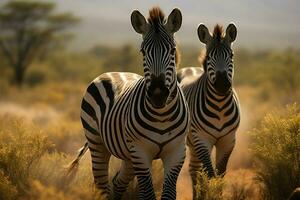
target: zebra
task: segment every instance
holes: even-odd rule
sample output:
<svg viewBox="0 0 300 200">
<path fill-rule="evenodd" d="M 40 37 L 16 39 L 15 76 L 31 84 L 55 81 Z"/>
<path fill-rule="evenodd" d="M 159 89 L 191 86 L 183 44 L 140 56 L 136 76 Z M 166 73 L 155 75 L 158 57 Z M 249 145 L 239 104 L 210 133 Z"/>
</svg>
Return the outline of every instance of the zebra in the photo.
<svg viewBox="0 0 300 200">
<path fill-rule="evenodd" d="M 181 27 L 182 17 L 180 10 L 175 7 L 166 20 L 164 15 L 159 7 L 154 7 L 149 12 L 149 16 L 147 20 L 138 10 L 134 10 L 131 15 L 131 23 L 135 31 L 142 35 L 143 41 L 141 45 L 141 50 L 143 58 L 144 77 L 133 73 L 121 72 L 104 73 L 90 83 L 82 100 L 81 109 L 81 119 L 87 142 L 80 152 L 77 158 L 73 161 L 72 166 L 77 165 L 82 155 L 89 149 L 91 154 L 94 183 L 104 197 L 112 199 L 121 199 L 130 181 L 136 176 L 139 190 L 139 199 L 156 199 L 151 176 L 151 164 L 154 159 L 161 159 L 164 167 L 164 181 L 161 199 L 176 199 L 176 182 L 185 159 L 185 139 L 188 132 L 190 119 L 187 102 L 177 80 L 176 67 L 176 46 L 174 35 Z M 108 184 L 108 176 L 109 160 L 112 155 L 121 159 L 121 167 L 112 180 L 112 191 Z"/>
<path fill-rule="evenodd" d="M 216 171 L 218 175 L 224 176 L 226 169 L 228 160 L 235 145 L 235 134 L 239 125 L 240 119 L 240 109 L 238 97 L 232 87 L 233 73 L 233 52 L 231 45 L 236 38 L 237 30 L 235 25 L 232 23 L 228 25 L 225 35 L 222 26 L 216 25 L 212 36 L 205 25 L 200 24 L 198 28 L 198 34 L 200 41 L 206 45 L 206 54 L 202 63 L 204 68 L 189 67 L 178 70 L 178 78 L 189 105 L 191 117 L 191 126 L 187 138 L 187 144 L 190 150 L 190 160 L 189 169 L 192 179 L 194 187 L 196 183 L 196 172 L 200 169 L 202 165 L 209 178 L 215 177 L 215 171 L 212 164 L 211 152 L 214 145 L 216 148 Z"/>
</svg>

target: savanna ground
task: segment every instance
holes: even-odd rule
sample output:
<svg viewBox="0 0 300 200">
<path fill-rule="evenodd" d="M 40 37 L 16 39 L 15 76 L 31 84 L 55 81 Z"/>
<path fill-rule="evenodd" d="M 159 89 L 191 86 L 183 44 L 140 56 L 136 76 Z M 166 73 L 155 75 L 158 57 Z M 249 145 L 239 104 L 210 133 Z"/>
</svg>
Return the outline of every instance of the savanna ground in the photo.
<svg viewBox="0 0 300 200">
<path fill-rule="evenodd" d="M 50 55 L 47 59 L 37 61 L 28 69 L 22 89 L 12 85 L 12 71 L 1 57 L 0 60 L 0 194 L 0 199 L 95 199 L 98 196 L 93 193 L 93 183 L 89 151 L 84 157 L 76 174 L 66 175 L 65 167 L 75 156 L 79 148 L 84 144 L 85 140 L 79 117 L 81 99 L 88 83 L 101 73 L 108 71 L 121 71 L 142 72 L 141 58 L 136 47 L 129 45 L 118 48 L 99 46 L 85 52 L 75 53 L 60 51 Z M 239 97 L 242 110 L 241 125 L 237 134 L 237 143 L 229 163 L 229 169 L 224 179 L 219 178 L 209 181 L 203 175 L 199 174 L 198 199 L 286 199 L 294 188 L 300 185 L 300 154 L 300 105 L 294 104 L 300 101 L 300 51 L 291 49 L 253 52 L 245 49 L 236 49 L 235 54 L 235 68 L 234 85 Z M 187 169 L 188 157 L 178 181 L 178 199 L 191 199 L 192 193 L 190 179 Z M 190 66 L 199 66 L 198 60 L 199 48 L 182 47 L 182 61 L 179 67 Z M 155 161 L 153 170 L 154 176 L 154 183 L 158 196 L 162 185 L 161 178 L 163 172 L 160 161 Z M 130 187 L 126 195 L 126 199 L 134 198 L 135 194 L 135 183 L 131 183 Z M 118 163 L 117 159 L 112 159 L 110 167 L 110 174 L 114 174 L 118 168 Z M 124 55 L 119 58 L 115 55 Z"/>
</svg>

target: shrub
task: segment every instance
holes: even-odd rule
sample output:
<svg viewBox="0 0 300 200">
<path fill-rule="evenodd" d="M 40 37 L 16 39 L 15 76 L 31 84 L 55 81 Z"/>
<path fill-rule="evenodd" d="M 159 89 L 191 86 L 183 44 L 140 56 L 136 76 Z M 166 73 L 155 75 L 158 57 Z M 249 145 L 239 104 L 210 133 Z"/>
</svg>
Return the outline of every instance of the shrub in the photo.
<svg viewBox="0 0 300 200">
<path fill-rule="evenodd" d="M 195 189 L 196 187 L 196 197 L 194 197 L 194 199 L 199 200 L 220 200 L 224 199 L 223 195 L 222 194 L 225 187 L 225 180 L 221 177 L 217 176 L 216 178 L 209 179 L 207 176 L 205 171 L 203 170 L 201 170 L 197 175 L 197 183 Z"/>
<path fill-rule="evenodd" d="M 17 195 L 17 190 L 15 186 L 10 182 L 7 176 L 5 176 L 4 172 L 0 170 L 0 199 L 4 199 L 8 200 L 15 199 L 15 198 Z"/>
<path fill-rule="evenodd" d="M 29 186 L 29 181 L 32 174 L 31 168 L 42 156 L 51 146 L 51 144 L 45 136 L 39 130 L 34 127 L 29 126 L 23 123 L 21 119 L 17 119 L 7 116 L 2 116 L 0 120 L 0 169 L 7 177 L 6 185 L 12 185 L 16 187 L 18 191 L 18 195 L 24 194 L 26 190 Z M 14 190 L 12 187 L 10 191 Z M 1 178 L 5 180 L 6 178 Z"/>
<path fill-rule="evenodd" d="M 251 132 L 252 140 L 251 149 L 253 153 L 255 161 L 255 167 L 258 181 L 263 184 L 262 191 L 263 199 L 278 200 L 287 199 L 291 193 L 295 188 L 300 186 L 300 109 L 299 105 L 295 104 L 286 107 L 288 108 L 283 112 L 275 112 L 266 116 L 259 127 Z"/>
</svg>

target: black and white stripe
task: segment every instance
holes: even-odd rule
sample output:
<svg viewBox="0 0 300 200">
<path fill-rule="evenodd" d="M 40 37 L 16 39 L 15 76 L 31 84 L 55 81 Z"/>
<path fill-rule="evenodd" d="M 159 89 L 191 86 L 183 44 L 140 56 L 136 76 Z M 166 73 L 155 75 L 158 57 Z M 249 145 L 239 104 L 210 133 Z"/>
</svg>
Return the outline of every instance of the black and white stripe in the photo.
<svg viewBox="0 0 300 200">
<path fill-rule="evenodd" d="M 235 92 L 232 87 L 233 69 L 233 53 L 231 48 L 231 44 L 227 41 L 226 36 L 221 38 L 211 37 L 207 46 L 207 53 L 203 65 L 203 69 L 194 67 L 186 68 L 181 69 L 178 73 L 178 78 L 181 82 L 181 86 L 183 90 L 189 105 L 191 117 L 191 127 L 187 139 L 187 143 L 190 149 L 190 171 L 194 186 L 196 183 L 196 172 L 203 166 L 209 177 L 215 176 L 214 169 L 211 158 L 211 152 L 214 145 L 216 148 L 216 169 L 218 174 L 224 175 L 229 157 L 235 145 L 235 133 L 239 125 L 240 120 L 239 101 Z M 195 187 L 194 192 L 195 195 Z"/>
<path fill-rule="evenodd" d="M 149 31 L 144 38 L 144 40 L 141 46 L 141 51 L 144 56 L 143 62 L 144 70 L 144 74 L 148 88 L 150 85 L 151 79 L 151 75 L 158 77 L 162 74 L 166 75 L 165 76 L 165 84 L 167 88 L 170 88 L 171 83 L 174 82 L 175 52 L 176 51 L 174 38 L 171 38 L 169 34 L 162 23 L 157 23 L 155 28 L 149 30 Z"/>
<path fill-rule="evenodd" d="M 134 176 L 137 176 L 139 188 L 139 199 L 155 199 L 155 195 L 152 182 L 151 173 L 151 165 L 153 160 L 161 158 L 164 166 L 164 182 L 162 195 L 162 199 L 176 199 L 176 182 L 185 158 L 185 139 L 189 124 L 189 119 L 188 106 L 183 93 L 179 86 L 176 76 L 175 64 L 175 43 L 173 37 L 160 22 L 159 24 L 151 25 L 149 31 L 145 34 L 142 49 L 144 56 L 144 60 L 145 78 L 136 74 L 116 72 L 102 74 L 89 85 L 82 101 L 81 110 L 81 119 L 88 145 L 87 145 L 90 150 L 92 159 L 92 169 L 96 186 L 101 190 L 103 195 L 115 199 L 120 199 L 123 193 Z M 108 185 L 108 165 L 111 154 L 122 160 L 122 165 L 120 169 L 113 179 L 113 187 L 111 192 Z M 152 89 L 159 93 L 165 86 L 169 92 L 166 102 L 162 107 L 158 107 L 152 103 L 151 99 L 147 92 Z M 157 83 L 157 76 L 163 77 L 163 83 L 160 78 Z"/>
</svg>

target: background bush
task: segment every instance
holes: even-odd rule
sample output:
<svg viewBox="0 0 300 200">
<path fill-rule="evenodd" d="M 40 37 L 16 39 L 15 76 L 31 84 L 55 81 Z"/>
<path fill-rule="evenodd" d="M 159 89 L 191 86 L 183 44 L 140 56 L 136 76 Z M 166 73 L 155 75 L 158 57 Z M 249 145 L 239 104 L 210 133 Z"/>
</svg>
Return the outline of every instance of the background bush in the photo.
<svg viewBox="0 0 300 200">
<path fill-rule="evenodd" d="M 255 161 L 255 170 L 257 174 L 257 180 L 262 183 L 262 193 L 263 199 L 278 200 L 287 199 L 295 188 L 300 186 L 300 113 L 300 109 L 299 105 L 296 104 L 288 106 L 284 112 L 275 112 L 266 116 L 259 127 L 251 132 L 253 143 L 252 141 L 251 149 L 253 153 Z"/>
</svg>

